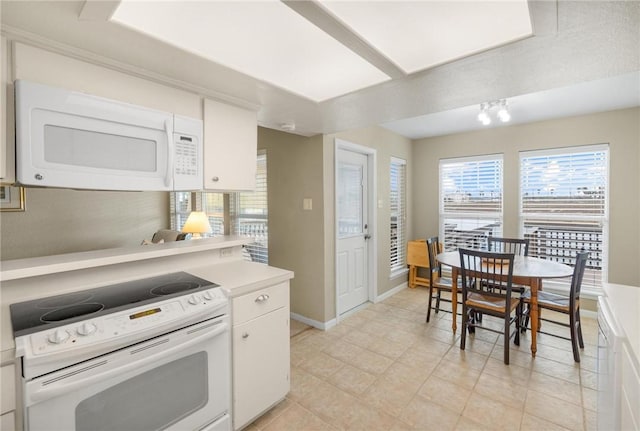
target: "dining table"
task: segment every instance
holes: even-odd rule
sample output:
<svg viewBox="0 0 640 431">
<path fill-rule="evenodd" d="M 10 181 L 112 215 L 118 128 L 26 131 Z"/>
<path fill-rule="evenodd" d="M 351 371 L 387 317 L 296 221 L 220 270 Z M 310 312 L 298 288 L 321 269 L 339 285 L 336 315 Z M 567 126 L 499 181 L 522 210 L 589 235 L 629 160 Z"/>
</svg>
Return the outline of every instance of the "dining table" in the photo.
<svg viewBox="0 0 640 431">
<path fill-rule="evenodd" d="M 537 334 L 539 326 L 538 314 L 539 312 L 537 304 L 538 300 L 538 291 L 542 289 L 542 280 L 547 279 L 569 277 L 573 275 L 573 268 L 565 264 L 535 257 L 516 255 L 514 258 L 514 263 L 512 279 L 512 283 L 527 286 L 530 288 L 531 297 L 530 302 L 531 340 L 531 348 L 532 356 L 535 356 L 537 349 Z M 457 303 L 456 299 L 458 291 L 458 278 L 461 266 L 459 250 L 445 252 L 439 253 L 436 257 L 440 264 L 451 267 L 452 273 L 452 312 L 453 318 L 452 327 L 454 334 L 457 329 L 457 319 L 455 318 L 457 311 Z"/>
</svg>

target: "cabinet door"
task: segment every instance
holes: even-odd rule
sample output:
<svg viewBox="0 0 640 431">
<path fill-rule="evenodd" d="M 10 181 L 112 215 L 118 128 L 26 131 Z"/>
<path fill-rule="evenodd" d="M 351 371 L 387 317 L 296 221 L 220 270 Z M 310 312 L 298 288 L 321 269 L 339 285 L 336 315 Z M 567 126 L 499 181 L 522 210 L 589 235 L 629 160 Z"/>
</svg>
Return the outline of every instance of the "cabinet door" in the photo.
<svg viewBox="0 0 640 431">
<path fill-rule="evenodd" d="M 257 151 L 257 116 L 256 112 L 206 99 L 204 103 L 204 188 L 208 190 L 220 190 L 225 191 L 232 190 L 253 190 L 255 186 Z"/>
<path fill-rule="evenodd" d="M 638 360 L 635 357 L 627 342 L 624 342 L 622 346 L 622 356 L 621 360 L 622 368 L 621 402 L 620 419 L 621 430 L 631 430 L 636 431 L 640 430 L 640 373 L 637 367 Z"/>
<path fill-rule="evenodd" d="M 284 397 L 289 392 L 290 384 L 289 379 L 290 365 L 289 326 L 289 314 L 288 307 L 283 307 L 233 328 L 233 354 L 234 406 L 233 410 L 234 422 L 234 429 L 239 429 Z"/>
</svg>

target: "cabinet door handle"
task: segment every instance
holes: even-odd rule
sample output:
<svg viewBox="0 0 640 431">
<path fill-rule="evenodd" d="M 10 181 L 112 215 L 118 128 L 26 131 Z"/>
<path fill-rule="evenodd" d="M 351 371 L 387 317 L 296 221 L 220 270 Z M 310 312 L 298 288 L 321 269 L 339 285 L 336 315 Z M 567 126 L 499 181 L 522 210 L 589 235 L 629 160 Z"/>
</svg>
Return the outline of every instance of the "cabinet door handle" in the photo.
<svg viewBox="0 0 640 431">
<path fill-rule="evenodd" d="M 219 177 L 218 176 L 214 176 L 213 178 L 212 176 L 212 180 L 213 182 L 217 182 L 219 181 Z"/>
<path fill-rule="evenodd" d="M 267 294 L 260 294 L 255 300 L 256 304 L 257 303 L 263 302 L 269 299 L 269 295 Z"/>
<path fill-rule="evenodd" d="M 242 334 L 242 338 L 245 339 L 247 339 L 249 336 L 249 334 L 245 332 L 245 333 Z"/>
</svg>

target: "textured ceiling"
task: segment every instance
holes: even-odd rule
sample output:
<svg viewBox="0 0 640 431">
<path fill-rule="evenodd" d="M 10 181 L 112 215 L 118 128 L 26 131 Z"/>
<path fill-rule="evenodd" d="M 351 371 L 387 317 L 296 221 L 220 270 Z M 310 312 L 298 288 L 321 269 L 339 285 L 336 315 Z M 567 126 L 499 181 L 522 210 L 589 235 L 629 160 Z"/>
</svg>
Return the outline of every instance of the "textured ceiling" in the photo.
<svg viewBox="0 0 640 431">
<path fill-rule="evenodd" d="M 535 36 L 423 71 L 318 103 L 301 97 L 269 84 L 104 20 L 82 20 L 78 19 L 85 3 L 81 1 L 3 1 L 1 5 L 2 33 L 13 39 L 88 58 L 97 63 L 120 70 L 154 76 L 158 81 L 192 90 L 204 95 L 257 110 L 260 125 L 278 129 L 282 123 L 296 123 L 296 132 L 305 135 L 335 132 L 461 109 L 490 100 L 536 94 L 577 84 L 605 79 L 640 71 L 640 2 L 596 1 L 529 1 Z"/>
</svg>

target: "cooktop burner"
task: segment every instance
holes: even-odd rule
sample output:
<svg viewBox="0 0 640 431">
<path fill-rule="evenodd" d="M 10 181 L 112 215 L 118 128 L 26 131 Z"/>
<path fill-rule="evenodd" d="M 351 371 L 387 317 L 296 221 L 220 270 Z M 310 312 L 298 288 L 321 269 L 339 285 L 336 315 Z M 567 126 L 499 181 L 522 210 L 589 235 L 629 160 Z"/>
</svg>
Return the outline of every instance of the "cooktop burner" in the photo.
<svg viewBox="0 0 640 431">
<path fill-rule="evenodd" d="M 42 298 L 34 300 L 10 305 L 11 317 L 15 337 L 56 327 L 106 314 L 112 313 L 130 308 L 192 293 L 218 286 L 219 285 L 185 272 L 176 272 L 154 277 L 135 280 L 126 282 L 73 293 Z"/>
</svg>

